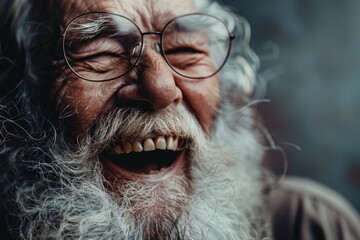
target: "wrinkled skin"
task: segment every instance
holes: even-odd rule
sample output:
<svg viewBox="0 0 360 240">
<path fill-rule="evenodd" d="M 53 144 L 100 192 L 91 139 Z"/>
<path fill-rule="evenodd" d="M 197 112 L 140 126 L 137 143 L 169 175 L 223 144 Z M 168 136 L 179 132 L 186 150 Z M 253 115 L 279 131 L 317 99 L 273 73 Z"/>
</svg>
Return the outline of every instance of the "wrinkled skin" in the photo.
<svg viewBox="0 0 360 240">
<path fill-rule="evenodd" d="M 53 86 L 54 97 L 60 113 L 65 109 L 70 112 L 72 116 L 70 120 L 75 127 L 76 136 L 81 138 L 82 134 L 88 130 L 94 120 L 105 114 L 109 113 L 120 107 L 135 106 L 154 111 L 167 108 L 176 108 L 180 105 L 185 106 L 198 120 L 204 131 L 208 133 L 211 129 L 219 99 L 219 84 L 217 76 L 199 80 L 187 79 L 176 74 L 167 64 L 160 54 L 149 46 L 145 51 L 140 62 L 140 66 L 135 75 L 131 72 L 120 78 L 106 82 L 93 82 L 85 81 L 79 78 L 64 66 L 60 75 Z M 101 11 L 116 13 L 130 18 L 139 26 L 142 31 L 162 31 L 163 25 L 175 16 L 196 11 L 191 0 L 160 1 L 156 0 L 135 0 L 131 1 L 121 0 L 95 1 L 84 1 L 66 0 L 61 3 L 64 14 L 64 26 L 73 18 L 83 13 Z M 159 41 L 158 36 L 149 36 L 146 40 Z"/>
</svg>

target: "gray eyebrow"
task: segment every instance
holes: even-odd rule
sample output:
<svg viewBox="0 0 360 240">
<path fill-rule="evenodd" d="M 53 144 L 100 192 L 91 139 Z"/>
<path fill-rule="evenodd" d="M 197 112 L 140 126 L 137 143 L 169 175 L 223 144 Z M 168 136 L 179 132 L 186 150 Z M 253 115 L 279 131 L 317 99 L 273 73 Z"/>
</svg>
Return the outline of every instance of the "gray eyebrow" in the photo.
<svg viewBox="0 0 360 240">
<path fill-rule="evenodd" d="M 79 40 L 89 40 L 96 37 L 98 35 L 105 29 L 106 25 L 109 21 L 107 19 L 103 18 L 99 18 L 89 22 L 76 24 L 72 24 L 70 29 L 66 30 L 71 32 L 74 37 Z"/>
<path fill-rule="evenodd" d="M 102 33 L 107 32 L 108 36 L 119 36 L 124 33 L 128 34 L 129 30 L 131 30 L 134 25 L 129 21 L 121 21 L 119 22 L 115 20 L 118 19 L 111 16 L 102 16 L 95 19 L 91 19 L 87 22 L 79 23 L 73 23 L 67 31 L 71 31 L 70 32 L 74 39 L 83 41 L 84 40 L 90 40 L 96 37 Z"/>
</svg>

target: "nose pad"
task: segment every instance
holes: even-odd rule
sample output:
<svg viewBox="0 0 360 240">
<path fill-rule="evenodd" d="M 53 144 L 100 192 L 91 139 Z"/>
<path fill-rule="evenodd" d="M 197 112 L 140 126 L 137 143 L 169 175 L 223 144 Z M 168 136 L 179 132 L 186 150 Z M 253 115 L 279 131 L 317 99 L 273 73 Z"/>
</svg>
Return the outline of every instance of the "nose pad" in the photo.
<svg viewBox="0 0 360 240">
<path fill-rule="evenodd" d="M 161 47 L 159 43 L 155 42 L 153 44 L 155 51 L 159 53 L 160 55 L 161 53 Z"/>
<path fill-rule="evenodd" d="M 143 54 L 145 46 L 140 43 L 137 43 L 133 48 L 131 52 L 131 56 L 130 61 L 131 64 L 135 64 L 136 63 L 137 65 L 137 61 Z"/>
<path fill-rule="evenodd" d="M 136 61 L 143 56 L 144 51 L 146 44 L 141 45 L 141 43 L 139 43 L 135 45 L 132 50 L 131 53 L 130 63 L 133 64 L 137 63 L 135 64 L 137 65 L 139 61 Z M 155 42 L 153 43 L 154 49 L 155 51 L 162 55 L 161 52 L 161 47 L 159 43 Z"/>
</svg>

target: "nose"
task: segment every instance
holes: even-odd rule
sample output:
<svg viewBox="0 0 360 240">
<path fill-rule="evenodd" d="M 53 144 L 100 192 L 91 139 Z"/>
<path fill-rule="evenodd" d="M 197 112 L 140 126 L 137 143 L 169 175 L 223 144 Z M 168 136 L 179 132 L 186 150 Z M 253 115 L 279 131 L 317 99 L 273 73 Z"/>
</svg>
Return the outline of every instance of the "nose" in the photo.
<svg viewBox="0 0 360 240">
<path fill-rule="evenodd" d="M 141 58 L 136 70 L 137 79 L 118 90 L 117 94 L 117 98 L 121 106 L 128 105 L 145 106 L 149 107 L 153 110 L 158 110 L 163 109 L 173 104 L 178 104 L 182 98 L 182 93 L 176 84 L 176 81 L 170 68 L 160 54 L 152 48 L 146 48 L 142 54 Z"/>
</svg>

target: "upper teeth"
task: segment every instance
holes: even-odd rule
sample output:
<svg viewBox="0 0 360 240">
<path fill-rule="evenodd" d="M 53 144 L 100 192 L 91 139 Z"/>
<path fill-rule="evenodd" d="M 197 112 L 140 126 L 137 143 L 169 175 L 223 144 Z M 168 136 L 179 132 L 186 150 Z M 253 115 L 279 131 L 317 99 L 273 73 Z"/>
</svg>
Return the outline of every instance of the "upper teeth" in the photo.
<svg viewBox="0 0 360 240">
<path fill-rule="evenodd" d="M 122 144 L 119 143 L 115 145 L 111 152 L 111 153 L 116 154 L 120 154 L 134 152 L 150 151 L 154 151 L 155 149 L 166 150 L 172 150 L 174 151 L 179 150 L 178 142 L 179 144 L 178 138 L 175 138 L 171 136 L 163 137 L 165 136 L 159 136 L 154 139 L 150 138 L 145 139 L 142 141 L 137 141 L 132 143 L 126 142 Z"/>
</svg>

